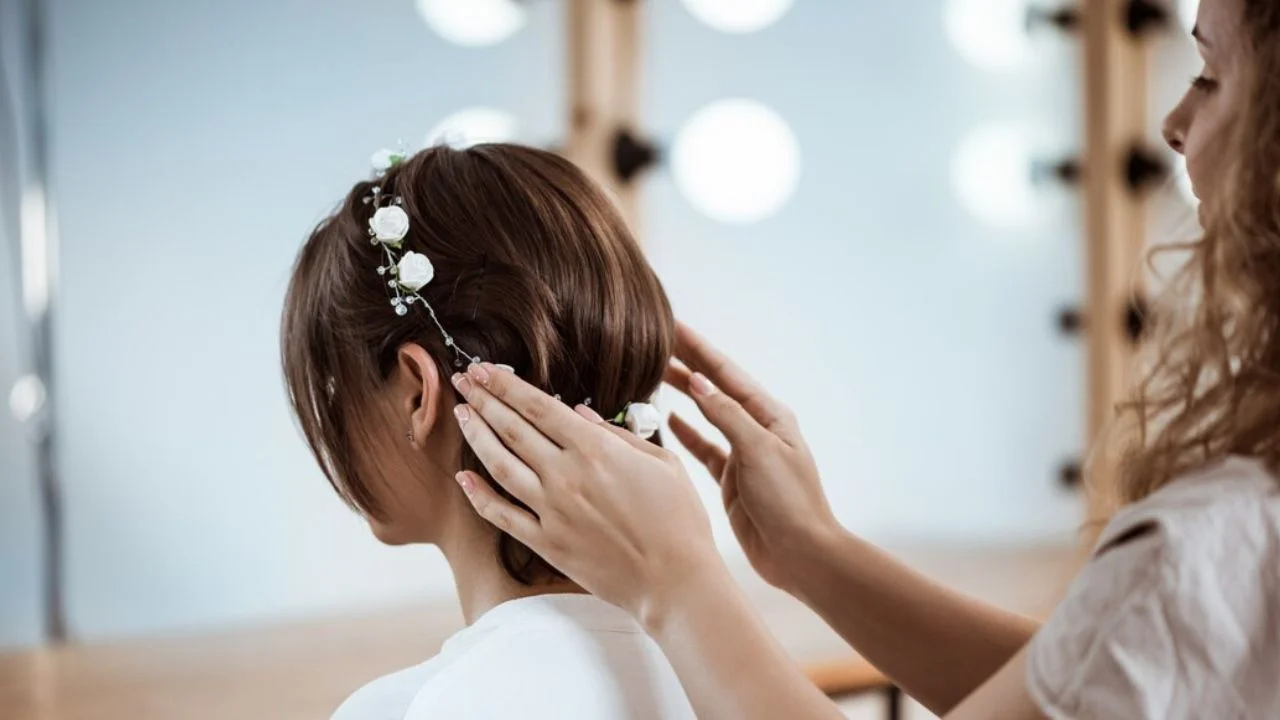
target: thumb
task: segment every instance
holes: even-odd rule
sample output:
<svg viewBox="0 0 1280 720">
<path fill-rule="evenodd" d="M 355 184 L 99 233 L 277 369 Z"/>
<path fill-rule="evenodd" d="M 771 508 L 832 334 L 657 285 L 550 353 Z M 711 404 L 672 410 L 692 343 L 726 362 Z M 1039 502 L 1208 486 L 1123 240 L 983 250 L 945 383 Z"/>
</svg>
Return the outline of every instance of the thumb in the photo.
<svg viewBox="0 0 1280 720">
<path fill-rule="evenodd" d="M 739 402 L 717 388 L 707 377 L 700 373 L 694 373 L 690 376 L 689 385 L 691 395 L 705 416 L 716 428 L 720 430 L 733 447 L 750 443 L 767 431 L 753 418 Z"/>
</svg>

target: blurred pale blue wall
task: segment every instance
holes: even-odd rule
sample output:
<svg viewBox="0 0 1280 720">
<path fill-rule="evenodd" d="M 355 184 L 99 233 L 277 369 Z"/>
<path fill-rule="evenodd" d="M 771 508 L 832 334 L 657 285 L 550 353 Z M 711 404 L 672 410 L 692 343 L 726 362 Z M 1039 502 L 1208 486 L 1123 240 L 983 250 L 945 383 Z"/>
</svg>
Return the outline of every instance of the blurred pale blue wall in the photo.
<svg viewBox="0 0 1280 720">
<path fill-rule="evenodd" d="M 60 196 L 63 288 L 57 336 L 71 628 L 80 637 L 97 638 L 373 607 L 453 592 L 444 563 L 432 551 L 383 549 L 329 491 L 293 427 L 279 378 L 276 324 L 291 258 L 308 229 L 366 168 L 369 151 L 402 138 L 415 148 L 430 125 L 458 108 L 490 104 L 518 115 L 525 140 L 546 145 L 559 139 L 563 106 L 560 4 L 532 2 L 530 26 L 495 49 L 451 47 L 423 25 L 409 0 L 212 2 L 53 0 L 53 178 Z M 645 236 L 680 314 L 721 344 L 799 412 L 841 519 L 872 538 L 1017 541 L 1069 536 L 1081 518 L 1077 499 L 1056 486 L 1056 465 L 1080 449 L 1081 350 L 1054 333 L 1054 313 L 1081 291 L 1078 222 L 1067 210 L 1026 231 L 993 231 L 958 207 L 950 180 L 950 156 L 968 129 L 991 120 L 1046 124 L 1069 143 L 1077 137 L 1074 67 L 1069 60 L 1028 73 L 989 74 L 964 65 L 943 37 L 940 0 L 832 2 L 800 0 L 780 23 L 755 35 L 725 36 L 696 22 L 675 0 L 650 2 L 645 86 L 648 127 L 664 141 L 703 103 L 730 95 L 761 99 L 790 122 L 804 153 L 800 191 L 782 213 L 757 225 L 730 228 L 701 217 L 661 171 L 646 186 Z"/>
<path fill-rule="evenodd" d="M 13 281 L 17 271 L 8 252 L 0 252 L 0 340 L 0 386 L 3 390 L 3 405 L 0 409 L 0 648 L 34 643 L 40 639 L 42 632 L 40 581 L 41 543 L 34 455 L 23 428 L 8 410 L 8 390 L 26 369 L 19 339 L 20 300 Z M 0 222 L 5 219 L 0 211 Z"/>
<path fill-rule="evenodd" d="M 26 438 L 26 429 L 18 424 L 8 409 L 8 390 L 27 368 L 19 339 L 20 301 L 14 280 L 17 270 L 7 249 L 0 248 L 0 384 L 3 404 L 0 408 L 0 648 L 34 643 L 40 639 L 42 632 L 40 582 L 41 542 L 34 454 Z M 0 222 L 6 220 L 0 210 Z"/>
<path fill-rule="evenodd" d="M 0 100 L 0 219 L 0 648 L 33 644 L 41 639 L 43 620 L 40 583 L 41 543 L 34 455 L 25 430 L 9 411 L 9 392 L 15 381 L 30 369 L 29 349 L 23 336 L 23 314 L 17 246 L 19 185 L 24 162 L 19 155 L 18 128 L 13 125 L 22 111 L 20 104 L 26 88 L 24 80 L 24 16 L 18 0 L 0 0 L 0 65 L 5 71 L 0 93 L 10 93 Z M 11 119 L 3 109 L 15 112 Z"/>
<path fill-rule="evenodd" d="M 1083 285 L 1079 209 L 1067 202 L 1023 230 L 992 229 L 960 207 L 951 177 L 952 156 L 968 132 L 990 122 L 1039 128 L 1069 148 L 1079 140 L 1077 55 L 1063 50 L 1048 31 L 1026 69 L 991 73 L 965 63 L 945 34 L 942 0 L 830 2 L 801 0 L 775 25 L 753 35 L 725 35 L 699 23 L 675 0 L 651 3 L 647 86 L 649 119 L 657 132 L 669 133 L 701 105 L 722 97 L 751 96 L 784 116 L 800 141 L 804 164 L 798 193 L 779 215 L 755 225 L 732 228 L 704 218 L 688 204 L 665 174 L 649 186 L 651 248 L 680 314 L 709 334 L 795 408 L 820 463 L 834 507 L 849 527 L 887 541 L 923 539 L 1017 541 L 1070 537 L 1083 518 L 1079 499 L 1058 485 L 1057 468 L 1082 447 L 1083 347 L 1056 334 L 1058 306 L 1080 299 Z"/>
<path fill-rule="evenodd" d="M 522 35 L 491 51 L 471 51 L 450 46 L 426 29 L 409 0 L 218 2 L 53 0 L 53 164 L 61 201 L 63 307 L 58 329 L 62 464 L 67 486 L 67 575 L 72 632 L 88 638 L 378 606 L 452 591 L 452 580 L 434 551 L 384 549 L 330 491 L 293 426 L 280 379 L 276 325 L 291 261 L 309 230 L 357 179 L 367 176 L 370 152 L 401 139 L 416 148 L 433 123 L 456 108 L 484 103 L 517 111 L 532 140 L 553 139 L 561 110 L 558 13 L 540 2 Z"/>
</svg>

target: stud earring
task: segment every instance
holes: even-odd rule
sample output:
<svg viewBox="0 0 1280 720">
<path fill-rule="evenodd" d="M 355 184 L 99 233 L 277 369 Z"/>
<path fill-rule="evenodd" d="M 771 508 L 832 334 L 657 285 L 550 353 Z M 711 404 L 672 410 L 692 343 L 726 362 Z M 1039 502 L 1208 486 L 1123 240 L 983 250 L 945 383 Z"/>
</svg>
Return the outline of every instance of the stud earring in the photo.
<svg viewBox="0 0 1280 720">
<path fill-rule="evenodd" d="M 411 427 L 406 433 L 406 438 L 411 445 L 415 442 L 414 433 Z"/>
</svg>

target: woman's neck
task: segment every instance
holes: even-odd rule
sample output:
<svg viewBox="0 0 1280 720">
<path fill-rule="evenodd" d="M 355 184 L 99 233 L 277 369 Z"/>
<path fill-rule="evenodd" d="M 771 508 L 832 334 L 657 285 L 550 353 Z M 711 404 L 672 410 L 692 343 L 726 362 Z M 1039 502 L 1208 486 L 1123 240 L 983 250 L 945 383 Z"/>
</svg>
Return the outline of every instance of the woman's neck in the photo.
<svg viewBox="0 0 1280 720">
<path fill-rule="evenodd" d="M 469 505 L 459 520 L 437 544 L 442 551 L 452 570 L 465 622 L 469 626 L 487 611 L 506 601 L 529 596 L 558 593 L 583 593 L 582 588 L 568 580 L 560 579 L 534 586 L 525 586 L 509 576 L 498 559 L 496 535 L 489 526 L 473 514 Z"/>
</svg>

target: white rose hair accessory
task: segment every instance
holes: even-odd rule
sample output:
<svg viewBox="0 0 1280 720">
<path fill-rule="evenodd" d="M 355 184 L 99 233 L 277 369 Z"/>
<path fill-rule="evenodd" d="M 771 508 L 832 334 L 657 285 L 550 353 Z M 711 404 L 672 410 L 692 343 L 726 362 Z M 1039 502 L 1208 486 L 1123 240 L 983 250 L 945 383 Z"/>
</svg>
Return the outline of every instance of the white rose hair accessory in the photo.
<svg viewBox="0 0 1280 720">
<path fill-rule="evenodd" d="M 625 427 L 631 432 L 641 438 L 646 440 L 653 436 L 661 425 L 661 416 L 659 411 L 654 405 L 647 403 L 631 403 L 610 422 L 613 424 Z"/>
<path fill-rule="evenodd" d="M 408 232 L 409 220 L 407 213 L 398 205 L 378 208 L 369 223 L 374 237 L 377 241 L 386 244 L 395 245 L 400 244 Z"/>
<path fill-rule="evenodd" d="M 413 304 L 421 304 L 443 337 L 446 345 L 455 355 L 454 367 L 462 367 L 464 363 L 477 364 L 482 362 L 481 358 L 464 350 L 440 322 L 434 309 L 419 292 L 435 278 L 434 266 L 426 255 L 413 251 L 401 251 L 410 229 L 410 219 L 400 196 L 388 197 L 376 183 L 363 201 L 375 209 L 367 227 L 371 244 L 380 246 L 386 262 L 375 269 L 378 275 L 387 279 L 391 306 L 397 315 L 406 316 Z M 657 407 L 647 403 L 630 403 L 609 423 L 624 427 L 644 440 L 651 438 L 659 428 L 661 419 Z M 376 173 L 381 175 L 405 161 L 408 155 L 402 150 L 383 149 L 372 154 L 371 163 Z M 512 366 L 494 363 L 498 367 L 514 373 Z M 583 403 L 590 407 L 592 399 L 588 397 Z"/>
<path fill-rule="evenodd" d="M 410 251 L 404 254 L 397 265 L 397 279 L 400 286 L 409 292 L 416 293 L 423 287 L 430 283 L 434 276 L 434 268 L 427 256 Z"/>
<path fill-rule="evenodd" d="M 376 151 L 371 157 L 371 164 L 376 172 L 384 172 L 405 159 L 405 153 L 402 151 L 394 151 L 386 148 Z"/>
<path fill-rule="evenodd" d="M 372 244 L 381 246 L 386 263 L 375 268 L 379 276 L 388 277 L 387 286 L 391 294 L 390 303 L 395 313 L 400 316 L 408 315 L 410 305 L 421 304 L 442 335 L 446 344 L 455 354 L 455 367 L 461 367 L 464 360 L 469 363 L 479 363 L 482 359 L 462 349 L 438 320 L 435 310 L 419 292 L 434 279 L 434 267 L 427 256 L 413 251 L 401 252 L 410 227 L 410 220 L 400 196 L 387 197 L 380 186 L 374 185 L 369 196 L 364 197 L 364 203 L 373 206 L 374 212 L 369 221 L 368 233 Z M 372 156 L 373 168 L 380 174 L 401 163 L 407 158 L 403 151 L 380 150 Z"/>
</svg>

